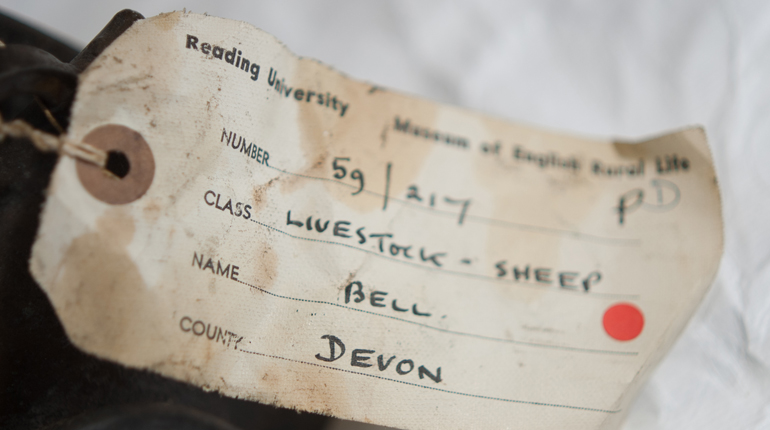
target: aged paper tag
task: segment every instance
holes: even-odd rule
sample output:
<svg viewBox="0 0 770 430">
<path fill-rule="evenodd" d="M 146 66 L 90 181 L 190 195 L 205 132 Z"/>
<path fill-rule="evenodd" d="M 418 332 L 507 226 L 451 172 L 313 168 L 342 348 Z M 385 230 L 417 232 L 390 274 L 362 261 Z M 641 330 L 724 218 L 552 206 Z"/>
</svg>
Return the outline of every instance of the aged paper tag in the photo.
<svg viewBox="0 0 770 430">
<path fill-rule="evenodd" d="M 55 169 L 30 270 L 47 293 L 72 342 L 84 350 L 131 367 L 147 369 L 227 395 L 350 419 L 409 429 L 517 428 L 522 429 L 600 429 L 618 427 L 636 390 L 686 324 L 714 277 L 722 250 L 720 199 L 711 158 L 702 129 L 692 128 L 636 144 L 569 137 L 398 94 L 348 78 L 315 61 L 296 57 L 273 37 L 244 23 L 176 12 L 138 22 L 98 58 L 82 76 L 68 136 L 111 151 L 123 164 L 122 179 L 64 156 Z"/>
</svg>

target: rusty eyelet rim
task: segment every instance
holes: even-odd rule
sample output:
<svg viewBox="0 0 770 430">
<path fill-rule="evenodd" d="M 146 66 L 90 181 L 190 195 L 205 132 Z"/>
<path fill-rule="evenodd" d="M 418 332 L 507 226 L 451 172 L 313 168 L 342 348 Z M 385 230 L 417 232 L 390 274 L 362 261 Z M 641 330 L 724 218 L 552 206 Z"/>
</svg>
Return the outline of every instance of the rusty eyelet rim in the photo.
<svg viewBox="0 0 770 430">
<path fill-rule="evenodd" d="M 135 201 L 144 195 L 152 184 L 155 171 L 155 163 L 151 149 L 141 134 L 123 125 L 109 124 L 95 128 L 84 137 L 82 141 L 107 152 L 118 153 L 123 155 L 128 163 L 128 171 L 122 179 L 107 170 L 80 160 L 76 161 L 76 168 L 79 180 L 85 189 L 95 198 L 103 202 L 114 205 L 126 204 Z"/>
</svg>

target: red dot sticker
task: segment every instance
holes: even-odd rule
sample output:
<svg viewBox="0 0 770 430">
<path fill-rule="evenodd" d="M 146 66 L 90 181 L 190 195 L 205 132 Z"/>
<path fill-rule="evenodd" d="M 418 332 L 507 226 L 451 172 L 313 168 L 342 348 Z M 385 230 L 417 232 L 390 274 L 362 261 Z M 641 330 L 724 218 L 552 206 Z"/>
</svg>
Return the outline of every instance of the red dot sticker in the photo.
<svg viewBox="0 0 770 430">
<path fill-rule="evenodd" d="M 631 304 L 627 303 L 621 303 L 611 306 L 605 313 L 603 319 L 603 326 L 608 335 L 617 340 L 622 341 L 626 341 L 634 339 L 641 333 L 644 325 L 644 318 L 642 313 L 638 308 Z"/>
</svg>

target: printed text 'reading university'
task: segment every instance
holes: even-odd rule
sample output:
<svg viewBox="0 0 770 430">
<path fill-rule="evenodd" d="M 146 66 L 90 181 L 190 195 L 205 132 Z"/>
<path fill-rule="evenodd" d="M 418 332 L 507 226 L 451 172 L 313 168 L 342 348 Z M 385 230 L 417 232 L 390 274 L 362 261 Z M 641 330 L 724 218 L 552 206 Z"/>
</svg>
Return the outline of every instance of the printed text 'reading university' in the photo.
<svg viewBox="0 0 770 430">
<path fill-rule="evenodd" d="M 344 117 L 351 103 L 345 103 L 338 95 L 317 89 L 297 88 L 287 83 L 285 77 L 278 77 L 278 71 L 270 66 L 270 72 L 266 83 L 286 99 L 292 98 L 297 101 L 306 103 L 311 106 L 322 107 L 334 112 L 340 117 Z M 230 50 L 207 42 L 201 42 L 198 36 L 186 34 L 185 48 L 203 53 L 207 59 L 217 59 L 231 65 L 240 70 L 250 74 L 249 78 L 254 82 L 258 80 L 261 66 L 253 61 L 245 57 L 242 51 L 234 47 Z"/>
</svg>

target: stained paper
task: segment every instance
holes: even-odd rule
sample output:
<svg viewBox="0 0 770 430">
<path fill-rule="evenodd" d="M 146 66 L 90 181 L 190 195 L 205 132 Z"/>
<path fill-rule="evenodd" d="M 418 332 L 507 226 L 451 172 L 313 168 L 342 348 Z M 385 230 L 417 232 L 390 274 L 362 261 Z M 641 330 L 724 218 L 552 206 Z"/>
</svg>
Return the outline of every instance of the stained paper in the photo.
<svg viewBox="0 0 770 430">
<path fill-rule="evenodd" d="M 588 139 L 540 130 L 393 92 L 349 78 L 316 61 L 295 56 L 275 38 L 247 24 L 178 11 L 137 22 L 93 63 L 81 77 L 68 137 L 126 156 L 130 166 L 123 178 L 70 158 L 61 158 L 54 173 L 30 265 L 34 276 L 48 295 L 72 342 L 83 350 L 127 366 L 149 370 L 230 396 L 348 419 L 407 429 L 522 428 L 527 429 L 607 429 L 619 427 L 635 392 L 684 327 L 714 278 L 722 251 L 722 224 L 716 175 L 702 128 L 690 127 L 637 142 Z"/>
</svg>

